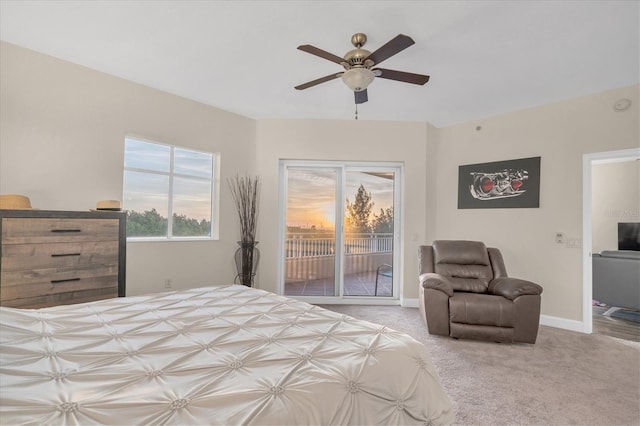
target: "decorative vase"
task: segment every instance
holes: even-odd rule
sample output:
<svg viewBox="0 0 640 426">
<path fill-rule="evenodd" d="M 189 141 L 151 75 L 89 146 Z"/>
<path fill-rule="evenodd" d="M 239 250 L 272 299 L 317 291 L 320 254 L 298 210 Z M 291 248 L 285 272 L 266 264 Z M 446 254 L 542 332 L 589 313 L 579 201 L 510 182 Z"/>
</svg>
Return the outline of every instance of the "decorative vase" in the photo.
<svg viewBox="0 0 640 426">
<path fill-rule="evenodd" d="M 238 274 L 234 280 L 234 284 L 237 280 L 241 284 L 249 287 L 253 286 L 254 277 L 255 277 L 260 257 L 260 252 L 257 247 L 258 241 L 238 241 L 239 248 L 235 251 L 235 262 Z"/>
</svg>

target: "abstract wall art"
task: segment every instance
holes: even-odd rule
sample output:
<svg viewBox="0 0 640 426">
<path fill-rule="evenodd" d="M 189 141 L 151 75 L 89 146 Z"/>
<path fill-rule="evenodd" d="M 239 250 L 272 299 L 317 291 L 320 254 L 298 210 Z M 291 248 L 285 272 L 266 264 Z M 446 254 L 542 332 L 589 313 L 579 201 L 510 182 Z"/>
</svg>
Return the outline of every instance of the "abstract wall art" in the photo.
<svg viewBox="0 0 640 426">
<path fill-rule="evenodd" d="M 458 209 L 495 208 L 539 208 L 540 180 L 540 166 L 541 156 L 528 158 L 459 166 L 458 187 Z"/>
</svg>

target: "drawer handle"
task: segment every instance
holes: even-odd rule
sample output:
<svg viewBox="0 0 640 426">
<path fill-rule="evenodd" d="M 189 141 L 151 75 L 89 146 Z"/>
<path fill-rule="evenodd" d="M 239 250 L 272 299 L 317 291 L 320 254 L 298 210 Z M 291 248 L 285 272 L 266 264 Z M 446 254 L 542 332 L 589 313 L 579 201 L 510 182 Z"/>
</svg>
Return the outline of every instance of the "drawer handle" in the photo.
<svg viewBox="0 0 640 426">
<path fill-rule="evenodd" d="M 82 279 L 78 278 L 71 278 L 69 279 L 51 280 L 50 282 L 53 284 L 67 282 L 75 281 L 79 281 Z"/>
<path fill-rule="evenodd" d="M 77 232 L 81 232 L 81 229 L 52 229 L 51 232 L 56 233 L 60 233 Z"/>
<path fill-rule="evenodd" d="M 79 256 L 82 254 L 80 253 L 64 253 L 60 254 L 51 254 L 51 257 L 60 257 L 75 256 Z"/>
</svg>

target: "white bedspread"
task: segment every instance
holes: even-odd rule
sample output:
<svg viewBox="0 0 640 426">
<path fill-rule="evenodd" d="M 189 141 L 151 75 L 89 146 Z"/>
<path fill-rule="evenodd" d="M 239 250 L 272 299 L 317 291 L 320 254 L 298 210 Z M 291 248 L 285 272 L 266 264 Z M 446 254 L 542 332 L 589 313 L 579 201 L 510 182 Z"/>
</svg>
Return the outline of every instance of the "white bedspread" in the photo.
<svg viewBox="0 0 640 426">
<path fill-rule="evenodd" d="M 33 310 L 0 308 L 0 423 L 4 425 L 25 424 L 111 424 L 118 425 L 193 424 L 315 425 L 346 424 L 368 425 L 379 424 L 449 424 L 454 420 L 452 405 L 440 384 L 425 347 L 407 335 L 373 324 L 260 290 L 235 285 L 222 287 L 212 287 Z"/>
</svg>

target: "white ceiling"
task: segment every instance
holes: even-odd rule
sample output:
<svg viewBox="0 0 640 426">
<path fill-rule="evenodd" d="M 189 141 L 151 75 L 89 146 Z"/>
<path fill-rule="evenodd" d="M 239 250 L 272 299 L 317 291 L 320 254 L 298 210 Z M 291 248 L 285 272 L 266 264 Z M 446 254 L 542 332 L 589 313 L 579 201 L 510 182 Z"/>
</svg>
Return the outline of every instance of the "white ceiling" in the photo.
<svg viewBox="0 0 640 426">
<path fill-rule="evenodd" d="M 293 90 L 296 85 L 342 70 L 339 65 L 295 49 L 299 44 L 310 44 L 342 57 L 351 48 L 350 36 L 359 31 L 368 35 L 367 47 L 371 52 L 401 32 L 412 37 L 417 43 L 383 63 L 384 68 L 431 75 L 431 80 L 424 87 L 377 78 L 369 87 L 369 102 L 359 106 L 359 119 L 429 122 L 439 127 L 639 83 L 640 73 L 639 1 L 622 1 L 223 1 L 0 1 L 0 39 L 117 76 L 256 119 L 277 118 L 354 119 L 354 94 L 338 79 L 301 91 Z"/>
</svg>

